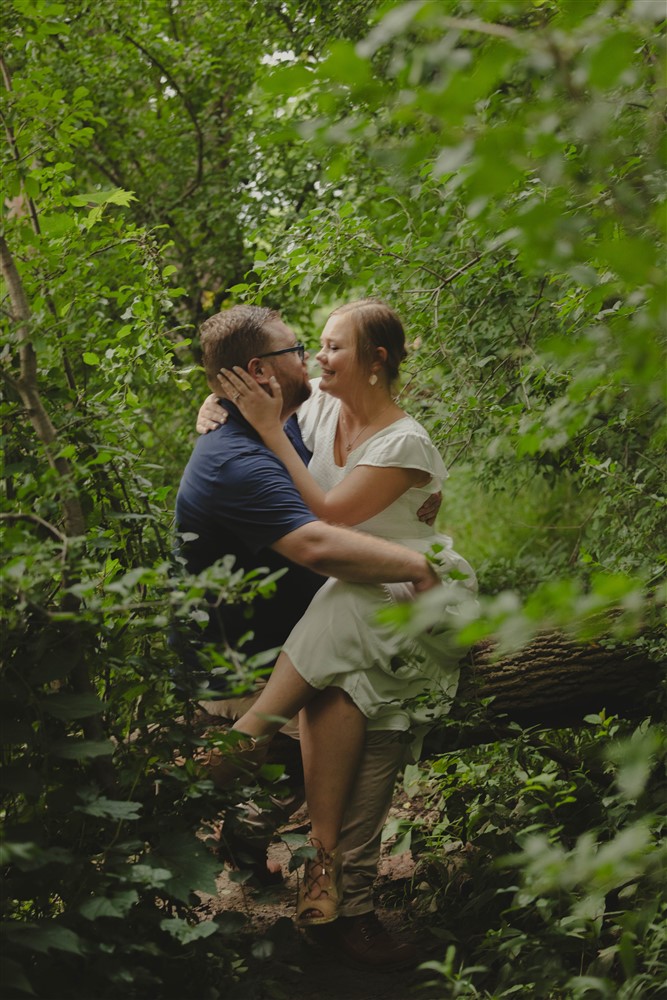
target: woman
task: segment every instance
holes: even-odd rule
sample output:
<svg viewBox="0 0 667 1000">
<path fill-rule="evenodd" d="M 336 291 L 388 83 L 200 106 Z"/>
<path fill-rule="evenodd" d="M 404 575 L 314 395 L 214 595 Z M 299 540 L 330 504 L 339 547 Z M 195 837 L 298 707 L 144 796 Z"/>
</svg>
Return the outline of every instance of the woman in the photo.
<svg viewBox="0 0 667 1000">
<path fill-rule="evenodd" d="M 439 713 L 422 696 L 437 691 L 442 708 L 455 693 L 460 652 L 444 634 L 413 640 L 374 620 L 378 611 L 414 597 L 411 584 L 357 585 L 331 579 L 320 589 L 300 623 L 293 629 L 266 686 L 254 705 L 233 727 L 247 738 L 245 754 L 258 755 L 258 744 L 278 730 L 280 717 L 290 718 L 300 710 L 300 734 L 313 842 L 318 845 L 316 859 L 308 864 L 297 907 L 297 921 L 303 925 L 335 920 L 338 898 L 336 848 L 348 795 L 353 782 L 367 729 L 416 730 Z M 324 328 L 318 360 L 323 375 L 299 414 L 302 437 L 314 455 L 307 470 L 279 422 L 282 402 L 279 384 L 272 379 L 270 396 L 242 369 L 220 373 L 222 389 L 286 466 L 309 508 L 323 520 L 352 526 L 425 552 L 435 544 L 441 548 L 439 560 L 445 572 L 454 570 L 474 590 L 474 574 L 445 536 L 438 536 L 414 515 L 421 502 L 442 484 L 447 472 L 426 431 L 394 402 L 392 391 L 405 350 L 404 330 L 396 313 L 380 302 L 364 300 L 335 309 Z M 219 777 L 234 773 L 235 760 L 220 762 Z"/>
</svg>

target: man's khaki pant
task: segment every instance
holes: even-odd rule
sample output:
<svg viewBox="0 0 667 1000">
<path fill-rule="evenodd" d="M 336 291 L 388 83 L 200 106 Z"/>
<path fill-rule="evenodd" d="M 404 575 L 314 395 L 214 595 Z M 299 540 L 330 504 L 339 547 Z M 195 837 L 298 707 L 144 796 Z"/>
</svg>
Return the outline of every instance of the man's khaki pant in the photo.
<svg viewBox="0 0 667 1000">
<path fill-rule="evenodd" d="M 345 815 L 339 843 L 343 858 L 342 876 L 343 898 L 339 912 L 341 916 L 357 916 L 373 910 L 372 890 L 376 878 L 381 847 L 381 835 L 392 800 L 397 774 L 410 758 L 410 740 L 407 734 L 395 731 L 368 731 L 366 737 L 365 750 Z M 210 715 L 236 722 L 255 701 L 255 696 L 249 698 L 200 702 L 201 707 Z M 298 739 L 298 723 L 294 719 L 280 731 Z"/>
<path fill-rule="evenodd" d="M 343 898 L 340 910 L 340 916 L 356 916 L 373 910 L 372 889 L 376 878 L 381 847 L 381 835 L 392 800 L 397 774 L 410 759 L 410 741 L 405 734 L 395 731 L 368 731 L 366 737 L 365 751 L 345 815 L 340 841 L 340 846 L 343 853 Z"/>
</svg>

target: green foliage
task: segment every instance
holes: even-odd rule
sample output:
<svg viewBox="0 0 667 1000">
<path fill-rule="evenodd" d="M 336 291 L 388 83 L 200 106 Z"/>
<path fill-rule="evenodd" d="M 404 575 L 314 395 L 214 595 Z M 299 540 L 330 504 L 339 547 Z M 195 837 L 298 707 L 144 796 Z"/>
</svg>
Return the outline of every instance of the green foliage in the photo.
<svg viewBox="0 0 667 1000">
<path fill-rule="evenodd" d="M 314 304 L 371 293 L 389 300 L 406 319 L 412 348 L 402 398 L 429 426 L 451 466 L 463 458 L 474 475 L 470 493 L 502 492 L 512 500 L 533 493 L 535 480 L 552 487 L 556 503 L 569 491 L 576 535 L 555 540 L 537 578 L 577 575 L 585 594 L 592 574 L 627 577 L 627 586 L 652 605 L 665 571 L 665 538 L 664 273 L 659 264 L 663 238 L 663 148 L 657 80 L 665 42 L 651 5 L 592 5 L 540 4 L 423 4 L 391 5 L 361 44 L 339 43 L 306 80 L 289 66 L 279 70 L 296 128 L 325 162 L 338 205 L 320 205 L 256 256 L 261 282 L 240 294 L 292 297 L 294 310 L 310 323 Z M 496 591 L 508 584 L 481 566 L 482 578 Z M 565 614 L 587 613 L 558 598 Z"/>
<path fill-rule="evenodd" d="M 435 934 L 447 945 L 446 959 L 428 966 L 451 984 L 454 996 L 501 997 L 513 995 L 548 997 L 658 997 L 665 979 L 666 850 L 665 729 L 645 723 L 634 730 L 602 714 L 587 718 L 588 730 L 569 737 L 544 734 L 536 747 L 534 734 L 517 732 L 515 741 L 469 753 L 464 759 L 449 754 L 433 763 L 431 812 L 439 817 L 428 833 L 429 849 L 424 853 L 416 898 L 428 909 Z M 461 849 L 447 854 L 442 847 L 455 836 Z"/>
<path fill-rule="evenodd" d="M 64 590 L 83 599 L 78 611 L 59 612 L 50 597 L 54 588 L 64 588 L 62 552 L 54 545 L 51 554 L 22 528 L 12 528 L 24 537 L 20 575 L 12 562 L 3 578 L 3 597 L 13 613 L 4 630 L 4 666 L 1 681 L 4 757 L 0 778 L 5 838 L 3 852 L 5 928 L 13 959 L 11 982 L 21 996 L 24 978 L 40 996 L 186 995 L 195 983 L 199 989 L 234 980 L 237 949 L 215 922 L 198 927 L 194 913 L 194 891 L 213 893 L 222 864 L 197 837 L 203 818 L 216 816 L 224 805 L 233 806 L 233 794 L 226 803 L 189 758 L 202 741 L 177 716 L 191 712 L 194 688 L 165 641 L 166 620 L 189 622 L 192 609 L 201 607 L 203 595 L 216 585 L 221 597 L 246 599 L 270 586 L 220 567 L 197 580 L 176 575 L 170 563 L 104 578 L 106 563 L 69 554 L 66 568 L 79 571 L 79 581 Z M 94 693 L 76 693 L 78 655 L 94 679 Z M 100 719 L 102 740 L 85 738 L 92 718 Z M 184 766 L 174 766 L 175 755 L 184 757 Z M 239 655 L 229 668 L 237 672 Z"/>
<path fill-rule="evenodd" d="M 650 2 L 437 2 L 185 0 L 178 3 L 12 2 L 3 7 L 3 235 L 29 312 L 22 314 L 15 287 L 3 286 L 3 532 L 2 800 L 3 930 L 10 945 L 2 979 L 11 996 L 245 996 L 271 942 L 243 949 L 234 914 L 199 923 L 193 891 L 212 891 L 220 864 L 196 836 L 202 820 L 234 806 L 203 779 L 192 758 L 200 742 L 188 726 L 197 694 L 166 634 L 198 627 L 206 592 L 233 602 L 271 594 L 273 580 L 224 563 L 190 579 L 170 557 L 174 491 L 191 446 L 193 413 L 204 384 L 198 369 L 196 325 L 233 300 L 263 300 L 282 307 L 311 344 L 330 305 L 368 293 L 388 299 L 406 320 L 411 348 L 401 400 L 425 423 L 458 477 L 442 515 L 462 551 L 476 557 L 487 603 L 469 638 L 493 631 L 511 645 L 548 623 L 575 625 L 585 635 L 611 611 L 618 630 L 660 658 L 666 651 L 657 627 L 665 565 L 664 444 L 664 147 L 658 79 L 664 48 L 661 4 Z M 647 995 L 664 976 L 658 882 L 660 816 L 655 764 L 665 745 L 647 731 L 628 743 L 603 719 L 599 736 L 561 738 L 586 759 L 600 742 L 617 786 L 610 791 L 518 742 L 513 753 L 471 754 L 438 766 L 444 824 L 432 832 L 433 855 L 452 832 L 494 854 L 513 855 L 463 908 L 472 944 L 456 945 L 439 968 L 457 995 L 489 995 L 553 980 L 575 995 Z M 237 650 L 215 649 L 205 655 L 209 670 L 225 673 L 240 692 L 262 665 Z M 496 923 L 479 924 L 485 904 Z M 518 955 L 526 974 L 512 981 Z"/>
<path fill-rule="evenodd" d="M 2 288 L 6 333 L 3 372 L 8 390 L 3 406 L 4 481 L 2 590 L 4 614 L 0 699 L 2 707 L 3 928 L 10 955 L 2 982 L 12 996 L 79 997 L 229 995 L 260 960 L 238 958 L 237 925 L 222 918 L 199 925 L 194 891 L 213 893 L 222 864 L 198 838 L 202 821 L 233 805 L 240 792 L 222 798 L 196 767 L 193 756 L 201 743 L 189 725 L 197 686 L 167 642 L 167 634 L 198 627 L 207 594 L 232 603 L 271 595 L 273 578 L 224 563 L 192 579 L 170 558 L 173 499 L 192 439 L 190 325 L 201 307 L 202 271 L 219 259 L 235 274 L 228 221 L 242 218 L 241 198 L 231 199 L 215 179 L 233 188 L 239 181 L 219 164 L 202 173 L 199 207 L 174 205 L 197 177 L 198 152 L 188 144 L 200 113 L 210 129 L 222 92 L 209 93 L 211 74 L 218 73 L 240 88 L 255 70 L 238 44 L 233 51 L 238 69 L 225 68 L 201 40 L 213 38 L 209 5 L 191 3 L 190 46 L 200 46 L 201 58 L 192 68 L 192 95 L 166 86 L 156 66 L 165 58 L 167 80 L 190 63 L 186 41 L 168 47 L 162 13 L 151 3 L 134 8 L 92 4 L 73 12 L 62 4 L 13 4 L 3 11 L 9 38 L 3 110 L 6 131 L 4 239 L 18 274 Z M 243 691 L 258 665 L 245 663 L 242 650 L 217 649 L 204 662 Z M 36 392 L 46 412 L 28 421 L 27 391 Z M 240 3 L 225 27 L 234 38 L 246 6 Z M 68 534 L 65 510 L 77 510 L 80 532 Z M 204 206 L 219 242 L 202 238 Z M 195 304 L 184 295 L 183 280 L 198 289 Z"/>
</svg>

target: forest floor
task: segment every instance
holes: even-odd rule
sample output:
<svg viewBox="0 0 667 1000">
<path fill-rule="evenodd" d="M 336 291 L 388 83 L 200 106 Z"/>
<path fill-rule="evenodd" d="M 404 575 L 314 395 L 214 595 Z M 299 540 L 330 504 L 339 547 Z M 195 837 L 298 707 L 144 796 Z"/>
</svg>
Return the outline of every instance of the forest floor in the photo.
<svg viewBox="0 0 667 1000">
<path fill-rule="evenodd" d="M 252 998 L 288 998 L 292 1000 L 408 1000 L 411 996 L 423 1000 L 443 1000 L 448 994 L 448 986 L 433 971 L 416 969 L 387 973 L 351 966 L 341 957 L 309 944 L 292 923 L 297 889 L 297 874 L 289 871 L 290 851 L 284 843 L 278 840 L 270 846 L 269 858 L 280 863 L 283 875 L 283 884 L 269 889 L 253 889 L 234 880 L 234 872 L 224 871 L 218 880 L 218 895 L 206 897 L 202 902 L 201 915 L 205 919 L 224 912 L 235 911 L 247 918 L 243 934 L 255 941 L 272 941 L 272 953 L 265 959 L 262 991 L 258 995 L 253 989 Z M 411 908 L 409 890 L 415 876 L 416 865 L 410 851 L 392 855 L 392 842 L 384 845 L 374 892 L 377 913 L 385 927 L 397 938 L 419 944 L 423 961 L 442 960 L 445 948 L 430 931 L 428 917 Z M 416 820 L 424 804 L 418 797 L 410 799 L 397 791 L 389 818 Z M 306 831 L 307 816 L 303 810 L 294 815 L 282 832 Z"/>
</svg>

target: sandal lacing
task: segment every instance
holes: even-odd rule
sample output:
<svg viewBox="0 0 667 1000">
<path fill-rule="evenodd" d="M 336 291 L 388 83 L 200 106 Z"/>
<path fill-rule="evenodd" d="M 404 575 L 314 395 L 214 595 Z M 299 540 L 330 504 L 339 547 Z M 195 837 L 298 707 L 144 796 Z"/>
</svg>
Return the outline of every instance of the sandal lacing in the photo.
<svg viewBox="0 0 667 1000">
<path fill-rule="evenodd" d="M 338 851 L 326 852 L 320 841 L 311 841 L 311 845 L 317 848 L 316 858 L 307 860 L 304 867 L 304 873 L 297 900 L 296 921 L 299 926 L 309 926 L 330 923 L 337 918 L 341 895 L 341 860 Z"/>
</svg>

